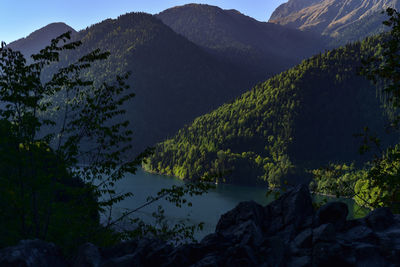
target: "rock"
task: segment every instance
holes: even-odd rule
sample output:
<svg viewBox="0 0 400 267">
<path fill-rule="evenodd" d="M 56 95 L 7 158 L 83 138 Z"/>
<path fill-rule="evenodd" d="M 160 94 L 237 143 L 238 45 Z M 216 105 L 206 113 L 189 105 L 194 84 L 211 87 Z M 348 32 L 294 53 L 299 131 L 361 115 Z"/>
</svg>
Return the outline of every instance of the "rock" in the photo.
<svg viewBox="0 0 400 267">
<path fill-rule="evenodd" d="M 295 257 L 290 260 L 288 264 L 288 267 L 306 267 L 311 266 L 311 257 L 309 256 L 303 256 L 301 257 Z"/>
<path fill-rule="evenodd" d="M 399 226 L 400 224 L 400 214 L 394 214 L 393 216 L 395 221 Z"/>
<path fill-rule="evenodd" d="M 215 254 L 211 254 L 206 256 L 199 261 L 192 265 L 189 266 L 194 267 L 210 267 L 223 265 L 220 263 L 221 257 Z M 175 266 L 179 266 L 179 265 L 175 265 Z M 185 266 L 183 265 L 181 265 L 181 266 Z"/>
<path fill-rule="evenodd" d="M 307 186 L 303 185 L 300 185 L 282 195 L 279 199 L 273 202 L 265 208 L 266 218 L 266 222 L 270 223 L 264 225 L 268 228 L 268 232 L 272 233 L 280 230 L 284 227 L 290 224 L 293 225 L 296 230 L 300 230 L 305 227 L 310 223 L 309 217 L 313 216 L 314 212 L 312 204 L 312 200 Z"/>
<path fill-rule="evenodd" d="M 257 258 L 254 254 L 254 249 L 249 247 L 250 246 L 236 246 L 230 248 L 226 251 L 226 255 L 230 255 L 225 259 L 227 260 L 223 263 L 227 266 L 257 266 L 258 264 Z"/>
<path fill-rule="evenodd" d="M 201 240 L 200 245 L 202 247 L 210 249 L 211 251 L 215 251 L 222 250 L 227 247 L 230 247 L 232 244 L 229 239 L 225 238 L 222 234 L 217 233 L 213 233 L 208 235 Z"/>
<path fill-rule="evenodd" d="M 366 218 L 366 221 L 369 227 L 371 228 L 375 231 L 382 231 L 388 228 L 394 224 L 395 220 L 393 215 L 389 208 L 378 208 L 370 213 Z"/>
<path fill-rule="evenodd" d="M 222 216 L 214 233 L 207 236 L 199 243 L 185 244 L 175 247 L 162 240 L 143 238 L 121 243 L 113 247 L 100 249 L 89 243 L 82 245 L 79 249 L 72 266 L 102 266 L 162 266 L 166 267 L 187 266 L 299 266 L 400 266 L 400 225 L 398 216 L 393 214 L 387 209 L 378 209 L 370 213 L 366 218 L 346 221 L 347 209 L 342 204 L 336 203 L 327 204 L 314 214 L 310 195 L 306 186 L 298 186 L 264 208 L 254 202 L 244 202 Z M 37 240 L 22 241 L 16 246 L 0 250 L 0 266 L 66 266 L 66 262 L 56 247 L 52 244 Z"/>
<path fill-rule="evenodd" d="M 67 266 L 66 262 L 61 253 L 56 247 L 53 243 L 50 243 L 36 239 L 34 240 L 23 240 L 19 242 L 16 246 L 5 248 L 0 251 L 0 266 L 11 266 L 40 267 Z"/>
<path fill-rule="evenodd" d="M 105 258 L 120 257 L 128 254 L 132 254 L 137 249 L 139 244 L 139 240 L 132 240 L 128 241 L 122 242 L 114 246 L 109 248 L 101 249 L 101 255 Z"/>
<path fill-rule="evenodd" d="M 376 234 L 378 238 L 377 246 L 382 253 L 383 256 L 391 258 L 396 261 L 400 262 L 400 229 L 398 228 L 391 228 L 383 232 L 377 232 Z"/>
<path fill-rule="evenodd" d="M 73 264 L 74 267 L 96 267 L 100 266 L 102 261 L 102 257 L 98 248 L 94 245 L 90 243 L 87 243 L 83 245 L 78 249 L 78 252 Z"/>
<path fill-rule="evenodd" d="M 118 266 L 122 267 L 135 266 L 145 266 L 145 263 L 140 259 L 142 258 L 140 254 L 139 256 L 139 253 L 135 253 L 133 254 L 129 254 L 121 257 L 113 258 L 112 258 L 108 260 L 103 263 L 102 267 L 111 267 Z"/>
<path fill-rule="evenodd" d="M 346 204 L 341 202 L 330 202 L 321 207 L 317 212 L 315 218 L 316 216 L 315 222 L 316 226 L 318 226 L 322 224 L 331 223 L 335 226 L 336 229 L 341 229 L 345 224 L 348 213 L 348 208 Z"/>
<path fill-rule="evenodd" d="M 328 224 L 324 224 L 313 230 L 312 243 L 315 244 L 315 243 L 323 241 L 324 242 L 329 242 L 334 240 L 335 238 L 335 229 L 333 225 L 334 224 L 329 223 Z"/>
<path fill-rule="evenodd" d="M 296 247 L 301 248 L 310 248 L 312 244 L 313 234 L 313 230 L 311 229 L 306 229 L 298 235 L 296 237 L 293 242 Z"/>
<path fill-rule="evenodd" d="M 261 244 L 263 240 L 263 233 L 261 229 L 252 221 L 248 221 L 241 224 L 237 227 L 236 228 L 232 228 L 232 232 L 230 232 L 226 233 L 230 236 L 231 236 L 232 240 L 234 243 L 238 243 L 242 246 L 246 245 L 250 245 L 252 248 Z"/>
<path fill-rule="evenodd" d="M 355 227 L 360 226 L 366 226 L 366 222 L 365 219 L 351 219 L 353 220 L 348 220 L 346 221 L 343 229 L 340 230 L 345 231 L 346 231 Z"/>
<path fill-rule="evenodd" d="M 285 257 L 288 253 L 288 247 L 279 236 L 274 236 L 272 237 L 267 239 L 265 244 L 268 249 L 265 251 L 267 252 L 264 259 L 268 264 L 268 266 L 281 266 L 283 265 L 285 261 Z"/>
<path fill-rule="evenodd" d="M 364 242 L 368 243 L 375 244 L 377 243 L 378 239 L 377 235 L 369 228 L 361 225 L 362 226 L 357 226 L 350 229 L 342 234 L 338 236 L 349 241 L 356 242 Z"/>
<path fill-rule="evenodd" d="M 155 239 L 142 238 L 138 240 L 130 242 L 124 242 L 110 249 L 106 250 L 102 253 L 105 260 L 102 266 L 158 266 L 166 262 L 169 254 L 173 251 L 173 247 L 167 244 L 167 242 Z"/>
<path fill-rule="evenodd" d="M 384 266 L 386 265 L 385 262 L 384 258 L 380 255 L 378 248 L 370 244 L 360 244 L 354 248 L 356 252 L 357 262 L 357 266 L 369 267 Z"/>
<path fill-rule="evenodd" d="M 237 205 L 234 209 L 222 215 L 217 224 L 216 229 L 216 233 L 220 233 L 225 231 L 232 227 L 237 227 L 241 223 L 248 221 L 253 221 L 255 225 L 260 226 L 263 224 L 264 217 L 263 216 L 263 207 L 257 203 L 253 201 L 248 201 L 246 202 L 242 202 Z"/>
<path fill-rule="evenodd" d="M 330 267 L 330 266 L 334 267 L 339 266 L 343 267 L 348 266 L 352 266 L 352 264 L 348 262 L 342 252 L 343 251 L 340 245 L 336 243 L 319 242 L 313 247 L 312 256 L 312 266 Z"/>
</svg>

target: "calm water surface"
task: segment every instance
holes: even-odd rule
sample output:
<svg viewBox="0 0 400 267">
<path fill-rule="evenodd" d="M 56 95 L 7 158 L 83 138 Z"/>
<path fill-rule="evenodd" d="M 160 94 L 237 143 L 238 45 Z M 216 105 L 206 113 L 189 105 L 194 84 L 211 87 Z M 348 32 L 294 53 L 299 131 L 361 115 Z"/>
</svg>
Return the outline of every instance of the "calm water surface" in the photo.
<svg viewBox="0 0 400 267">
<path fill-rule="evenodd" d="M 217 223 L 221 215 L 234 208 L 239 202 L 253 200 L 264 206 L 274 200 L 272 196 L 266 197 L 266 188 L 219 184 L 207 194 L 200 196 L 186 197 L 194 205 L 191 207 L 177 208 L 172 204 L 164 200 L 156 202 L 134 214 L 134 216 L 142 218 L 145 222 L 153 222 L 152 213 L 157 210 L 158 204 L 164 207 L 166 216 L 171 223 L 177 222 L 181 220 L 187 220 L 191 224 L 204 222 L 204 229 L 196 234 L 196 238 L 199 239 L 210 233 L 214 232 Z M 118 192 L 132 192 L 135 196 L 117 204 L 114 213 L 114 217 L 119 216 L 123 210 L 131 210 L 145 203 L 148 196 L 155 196 L 160 189 L 165 188 L 169 188 L 174 185 L 182 185 L 184 182 L 176 178 L 147 173 L 140 168 L 135 175 L 128 175 L 115 186 Z M 350 213 L 349 217 L 356 217 L 364 215 L 366 211 L 359 208 L 352 200 L 343 200 L 348 204 Z M 318 196 L 318 201 L 326 198 Z M 327 201 L 337 200 L 328 198 Z"/>
</svg>

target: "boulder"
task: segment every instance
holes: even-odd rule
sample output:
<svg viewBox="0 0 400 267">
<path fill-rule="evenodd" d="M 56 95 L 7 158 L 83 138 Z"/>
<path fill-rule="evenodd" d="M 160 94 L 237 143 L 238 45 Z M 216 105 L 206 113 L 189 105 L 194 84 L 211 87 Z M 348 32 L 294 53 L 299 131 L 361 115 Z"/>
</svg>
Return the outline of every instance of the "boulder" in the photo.
<svg viewBox="0 0 400 267">
<path fill-rule="evenodd" d="M 8 247 L 0 250 L 0 266 L 15 266 L 34 267 L 67 266 L 67 264 L 60 251 L 53 243 L 50 243 L 36 239 L 34 240 L 23 240 L 19 242 L 16 246 Z"/>
<path fill-rule="evenodd" d="M 216 229 L 216 233 L 221 233 L 227 231 L 229 228 L 236 227 L 244 222 L 252 221 L 256 226 L 261 226 L 264 220 L 263 211 L 263 207 L 257 203 L 253 201 L 249 201 L 245 202 L 240 202 L 235 208 L 228 212 L 222 215 L 217 224 Z"/>
<path fill-rule="evenodd" d="M 321 207 L 317 212 L 315 217 L 315 222 L 316 226 L 318 226 L 322 224 L 331 223 L 335 226 L 336 229 L 340 229 L 345 226 L 347 215 L 348 217 L 348 208 L 346 204 L 342 202 L 329 202 Z"/>
<path fill-rule="evenodd" d="M 265 216 L 266 220 L 264 224 L 267 229 L 267 232 L 272 233 L 279 231 L 289 225 L 292 225 L 296 231 L 297 231 L 309 226 L 312 222 L 312 217 L 314 213 L 311 196 L 307 186 L 303 185 L 300 185 L 285 193 L 279 198 L 264 208 Z"/>
<path fill-rule="evenodd" d="M 98 267 L 100 266 L 102 261 L 102 257 L 100 253 L 99 248 L 94 245 L 91 243 L 87 243 L 79 247 L 77 255 L 73 263 L 73 267 Z"/>
<path fill-rule="evenodd" d="M 333 225 L 334 224 L 329 223 L 328 224 L 324 224 L 314 229 L 313 228 L 313 232 L 312 243 L 314 244 L 318 242 L 330 242 L 335 240 L 335 229 Z"/>
<path fill-rule="evenodd" d="M 82 245 L 79 249 L 72 266 L 92 267 L 97 266 L 162 266 L 166 267 L 185 266 L 321 266 L 399 266 L 400 258 L 400 223 L 398 215 L 393 215 L 389 209 L 381 208 L 374 211 L 364 218 L 355 220 L 346 220 L 348 210 L 344 204 L 336 202 L 328 203 L 315 212 L 312 205 L 311 196 L 306 186 L 299 186 L 289 191 L 270 204 L 264 207 L 252 201 L 240 203 L 237 207 L 221 216 L 214 233 L 207 236 L 198 243 L 173 246 L 162 240 L 143 238 L 121 243 L 111 248 L 99 248 L 89 243 Z M 63 266 L 67 265 L 58 249 L 52 244 L 37 240 L 22 241 L 16 246 L 0 250 L 0 266 Z"/>
<path fill-rule="evenodd" d="M 306 229 L 296 236 L 294 240 L 293 241 L 294 245 L 299 248 L 307 248 L 311 247 L 313 238 L 313 230 L 311 229 Z"/>
<path fill-rule="evenodd" d="M 384 207 L 386 208 L 379 208 L 373 211 L 367 216 L 366 217 L 366 221 L 369 227 L 370 227 L 375 231 L 381 231 L 385 230 L 390 227 L 396 222 L 392 213 L 389 208 Z"/>
</svg>

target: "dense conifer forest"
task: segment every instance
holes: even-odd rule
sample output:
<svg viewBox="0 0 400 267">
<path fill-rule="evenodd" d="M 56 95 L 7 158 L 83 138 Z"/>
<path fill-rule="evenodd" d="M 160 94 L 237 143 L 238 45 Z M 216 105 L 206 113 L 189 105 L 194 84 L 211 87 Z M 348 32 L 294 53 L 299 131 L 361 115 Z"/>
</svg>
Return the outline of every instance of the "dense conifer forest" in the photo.
<svg viewBox="0 0 400 267">
<path fill-rule="evenodd" d="M 258 85 L 232 102 L 224 105 L 208 114 L 197 118 L 193 122 L 182 129 L 172 138 L 157 145 L 155 153 L 144 166 L 147 170 L 188 179 L 198 178 L 212 174 L 221 174 L 220 180 L 230 183 L 255 184 L 265 181 L 272 187 L 280 186 L 286 180 L 291 183 L 307 182 L 310 178 L 308 171 L 331 163 L 354 163 L 360 165 L 367 157 L 360 156 L 358 152 L 361 140 L 354 137 L 354 134 L 361 133 L 366 126 L 373 130 L 378 130 L 381 136 L 388 120 L 388 116 L 374 86 L 364 77 L 360 76 L 361 60 L 376 52 L 382 36 L 351 44 L 307 59 L 297 66 Z M 386 143 L 393 142 L 395 138 L 383 135 Z"/>
<path fill-rule="evenodd" d="M 279 192 L 298 184 L 304 184 L 315 193 L 353 198 L 357 204 L 372 209 L 385 206 L 400 214 L 400 150 L 399 139 L 400 75 L 400 13 L 389 7 L 385 24 L 391 28 L 390 34 L 382 33 L 381 16 L 356 20 L 329 37 L 280 25 L 257 21 L 234 10 L 223 10 L 217 7 L 192 4 L 169 9 L 154 16 L 146 13 L 128 13 L 115 19 L 108 19 L 77 32 L 64 23 L 54 23 L 8 45 L 2 42 L 0 48 L 0 198 L 0 248 L 14 245 L 24 239 L 39 239 L 56 243 L 68 257 L 77 251 L 77 244 L 93 243 L 97 246 L 111 246 L 123 241 L 146 237 L 153 237 L 175 243 L 193 241 L 195 231 L 203 228 L 202 222 L 187 226 L 182 220 L 172 226 L 161 204 L 152 215 L 156 222 L 150 225 L 137 214 L 141 209 L 162 199 L 180 208 L 193 206 L 186 198 L 204 194 L 215 184 L 258 185 L 272 192 Z M 137 207 L 125 209 L 118 218 L 112 216 L 115 205 L 132 196 L 132 192 L 120 192 L 115 188 L 119 181 L 135 174 L 139 166 L 151 173 L 177 177 L 188 182 L 162 189 Z M 129 222 L 129 229 L 118 229 L 120 221 Z M 343 46 L 319 52 L 351 40 Z M 335 217 L 347 217 L 347 212 Z"/>
</svg>

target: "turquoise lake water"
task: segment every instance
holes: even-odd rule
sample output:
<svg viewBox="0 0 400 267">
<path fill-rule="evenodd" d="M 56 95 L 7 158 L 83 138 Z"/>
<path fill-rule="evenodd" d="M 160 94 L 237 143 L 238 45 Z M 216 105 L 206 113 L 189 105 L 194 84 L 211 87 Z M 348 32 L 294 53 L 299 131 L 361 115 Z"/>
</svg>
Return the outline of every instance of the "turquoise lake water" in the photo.
<svg viewBox="0 0 400 267">
<path fill-rule="evenodd" d="M 215 189 L 201 196 L 187 197 L 188 200 L 193 203 L 192 207 L 177 208 L 165 200 L 158 201 L 132 215 L 142 218 L 146 222 L 153 222 L 151 214 L 157 210 L 158 205 L 162 205 L 165 210 L 165 215 L 172 224 L 180 220 L 188 220 L 188 223 L 194 223 L 205 222 L 203 231 L 196 233 L 197 240 L 214 231 L 217 223 L 221 215 L 234 208 L 239 202 L 253 200 L 264 206 L 274 200 L 272 196 L 268 198 L 266 196 L 267 188 L 251 187 L 222 184 L 218 184 Z M 181 180 L 171 177 L 147 173 L 140 168 L 135 175 L 128 175 L 117 184 L 116 188 L 118 192 L 132 192 L 134 196 L 117 204 L 114 210 L 114 217 L 118 216 L 125 210 L 131 210 L 144 204 L 148 196 L 155 196 L 160 189 L 183 184 Z M 349 217 L 360 217 L 366 212 L 355 204 L 353 200 L 349 199 L 341 200 L 347 203 L 349 207 Z M 318 202 L 327 197 L 317 196 Z M 328 202 L 338 199 L 327 198 Z"/>
</svg>

